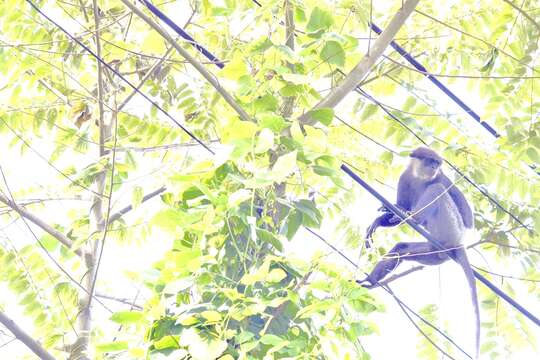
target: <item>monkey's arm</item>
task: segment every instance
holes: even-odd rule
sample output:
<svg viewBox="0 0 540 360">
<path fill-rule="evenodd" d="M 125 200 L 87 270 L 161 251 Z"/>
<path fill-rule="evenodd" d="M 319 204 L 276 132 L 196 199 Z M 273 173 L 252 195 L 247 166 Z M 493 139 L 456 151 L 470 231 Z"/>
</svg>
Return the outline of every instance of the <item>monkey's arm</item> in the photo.
<svg viewBox="0 0 540 360">
<path fill-rule="evenodd" d="M 371 225 L 367 228 L 366 233 L 366 240 L 365 244 L 367 248 L 371 247 L 372 238 L 373 234 L 379 226 L 386 227 L 392 227 L 401 224 L 401 218 L 396 215 L 386 208 L 382 207 L 381 209 L 385 212 L 376 218 Z M 400 209 L 405 212 L 407 212 L 403 209 Z"/>
<path fill-rule="evenodd" d="M 370 239 L 371 240 L 373 234 L 379 226 L 386 227 L 392 227 L 397 225 L 401 222 L 400 218 L 384 207 L 382 208 L 384 213 L 375 219 L 371 225 L 368 228 L 366 232 L 366 246 L 368 249 L 371 245 Z M 411 204 L 410 197 L 409 184 L 407 180 L 409 177 L 407 169 L 400 177 L 398 184 L 397 197 L 396 206 L 400 208 L 406 212 L 410 210 Z"/>
<path fill-rule="evenodd" d="M 409 180 L 412 176 L 407 169 L 400 177 L 398 183 L 397 196 L 397 200 L 396 202 L 397 206 L 406 211 L 410 211 L 412 206 L 411 201 L 411 193 Z"/>
<path fill-rule="evenodd" d="M 457 207 L 460 214 L 464 223 L 465 227 L 471 229 L 474 225 L 473 221 L 473 217 L 472 210 L 468 202 L 462 192 L 444 175 L 441 180 L 445 188 L 450 188 L 448 192 Z"/>
</svg>

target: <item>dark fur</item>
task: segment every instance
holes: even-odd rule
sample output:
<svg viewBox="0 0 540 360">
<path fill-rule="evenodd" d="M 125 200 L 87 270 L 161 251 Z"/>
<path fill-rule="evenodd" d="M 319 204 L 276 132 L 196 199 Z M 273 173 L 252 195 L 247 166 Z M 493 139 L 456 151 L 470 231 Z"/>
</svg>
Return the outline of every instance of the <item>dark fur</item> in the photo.
<svg viewBox="0 0 540 360">
<path fill-rule="evenodd" d="M 428 242 L 401 242 L 395 245 L 387 254 L 388 258 L 381 260 L 365 280 L 358 282 L 367 288 L 372 287 L 398 266 L 404 260 L 415 261 L 425 265 L 438 265 L 451 258 L 449 254 L 453 254 L 465 273 L 469 285 L 476 318 L 476 358 L 478 357 L 480 329 L 479 311 L 475 280 L 473 272 L 462 244 L 465 228 L 473 228 L 473 215 L 470 206 L 462 193 L 443 173 L 440 168 L 443 159 L 431 149 L 421 147 L 411 152 L 411 157 L 421 163 L 421 169 L 415 169 L 412 161 L 408 168 L 404 171 L 398 182 L 397 201 L 397 206 L 407 212 L 412 214 L 412 219 L 424 227 L 427 231 L 447 251 L 442 251 L 435 245 Z M 384 214 L 378 217 L 368 229 L 366 237 L 370 240 L 372 235 L 379 226 L 389 227 L 399 224 L 401 220 L 387 210 Z M 430 178 L 423 178 L 424 174 Z"/>
</svg>

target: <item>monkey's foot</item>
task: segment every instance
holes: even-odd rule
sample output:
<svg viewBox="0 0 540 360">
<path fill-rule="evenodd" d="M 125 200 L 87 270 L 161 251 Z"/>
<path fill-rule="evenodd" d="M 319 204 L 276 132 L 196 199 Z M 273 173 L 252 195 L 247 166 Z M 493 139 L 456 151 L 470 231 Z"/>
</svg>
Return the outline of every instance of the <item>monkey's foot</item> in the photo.
<svg viewBox="0 0 540 360">
<path fill-rule="evenodd" d="M 370 289 L 374 287 L 375 285 L 371 283 L 372 282 L 368 279 L 370 278 L 366 278 L 362 280 L 356 280 L 356 283 L 363 287 L 367 289 Z"/>
<path fill-rule="evenodd" d="M 371 237 L 367 238 L 366 237 L 365 244 L 365 248 L 370 249 L 372 246 L 373 241 Z"/>
</svg>

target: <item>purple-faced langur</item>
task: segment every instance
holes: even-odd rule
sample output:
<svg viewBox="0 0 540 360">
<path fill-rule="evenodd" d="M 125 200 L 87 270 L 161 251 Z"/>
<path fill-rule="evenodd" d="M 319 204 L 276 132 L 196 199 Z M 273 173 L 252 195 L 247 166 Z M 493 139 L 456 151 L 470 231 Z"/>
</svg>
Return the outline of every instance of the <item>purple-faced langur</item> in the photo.
<svg viewBox="0 0 540 360">
<path fill-rule="evenodd" d="M 475 359 L 479 357 L 480 321 L 476 286 L 474 275 L 462 242 L 466 229 L 473 229 L 473 216 L 471 208 L 463 194 L 449 179 L 441 170 L 443 159 L 434 151 L 425 147 L 419 147 L 410 154 L 411 159 L 408 167 L 399 178 L 397 194 L 397 206 L 409 214 L 412 220 L 424 227 L 429 234 L 437 241 L 440 247 L 429 242 L 399 242 L 389 251 L 385 258 L 378 262 L 372 271 L 364 280 L 357 282 L 363 286 L 369 288 L 376 286 L 378 282 L 391 272 L 403 261 L 414 261 L 426 265 L 438 265 L 450 259 L 452 254 L 463 270 L 469 284 L 476 321 L 475 337 L 476 342 Z M 379 226 L 390 227 L 402 223 L 401 218 L 388 211 L 375 219 L 366 232 L 366 242 L 368 246 L 373 234 Z"/>
</svg>

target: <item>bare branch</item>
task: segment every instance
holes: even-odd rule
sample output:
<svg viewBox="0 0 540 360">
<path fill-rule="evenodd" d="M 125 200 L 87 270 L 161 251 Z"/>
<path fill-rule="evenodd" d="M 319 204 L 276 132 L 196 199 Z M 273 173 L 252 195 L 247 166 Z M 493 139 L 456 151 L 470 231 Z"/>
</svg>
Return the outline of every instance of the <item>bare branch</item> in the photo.
<svg viewBox="0 0 540 360">
<path fill-rule="evenodd" d="M 187 142 L 185 143 L 175 143 L 171 144 L 161 145 L 146 147 L 134 147 L 130 146 L 126 147 L 120 147 L 115 150 L 118 152 L 124 152 L 128 151 L 139 152 L 147 152 L 158 151 L 182 148 L 189 147 L 196 147 L 201 145 L 195 142 Z M 209 140 L 206 142 L 210 144 L 215 143 L 219 143 L 219 140 Z"/>
<path fill-rule="evenodd" d="M 134 209 L 132 205 L 129 205 L 115 213 L 110 216 L 109 223 L 112 223 L 120 218 L 128 212 Z M 160 194 L 166 190 L 166 186 L 163 186 L 158 189 L 144 196 L 143 197 L 141 202 L 144 202 Z"/>
<path fill-rule="evenodd" d="M 99 112 L 98 117 L 98 125 L 100 134 L 99 139 L 100 156 L 105 156 L 105 151 L 104 144 L 106 140 L 105 138 L 104 111 L 103 98 L 104 100 L 104 91 L 103 68 L 100 61 L 96 61 L 97 63 L 97 87 L 98 109 Z M 99 10 L 96 14 L 97 6 L 96 1 L 94 0 L 93 5 L 94 10 L 94 14 L 95 34 L 94 34 L 96 45 L 96 52 L 98 59 L 102 57 L 101 54 L 101 44 L 99 30 Z"/>
<path fill-rule="evenodd" d="M 186 59 L 216 90 L 223 98 L 238 114 L 243 121 L 251 121 L 250 117 L 235 100 L 219 83 L 216 77 L 204 68 L 204 66 L 194 58 L 191 54 L 181 47 L 178 44 L 173 38 L 156 23 L 128 0 L 121 0 L 123 3 L 145 22 L 155 31 L 156 31 L 176 49 L 178 53 Z M 420 0 L 413 0 L 418 1 Z"/>
<path fill-rule="evenodd" d="M 414 10 L 420 0 L 407 0 L 400 10 L 396 14 L 393 18 L 390 23 L 375 42 L 369 53 L 364 56 L 361 60 L 345 78 L 343 82 L 333 90 L 312 109 L 333 108 L 339 104 L 344 98 L 349 93 L 360 83 L 390 43 L 410 15 Z M 300 116 L 299 121 L 304 124 L 314 124 L 315 120 L 310 117 L 309 112 Z"/>
<path fill-rule="evenodd" d="M 285 43 L 287 47 L 294 51 L 295 43 L 295 32 L 294 11 L 294 7 L 290 0 L 286 0 L 284 5 L 285 11 L 285 25 L 286 39 Z M 296 97 L 292 96 L 290 97 L 285 97 L 281 110 L 282 116 L 286 118 L 290 117 L 293 111 L 294 104 Z M 288 63 L 287 62 L 287 66 L 292 73 L 294 70 L 294 64 Z"/>
<path fill-rule="evenodd" d="M 138 90 L 133 89 L 131 93 L 126 97 L 118 107 L 118 112 L 122 111 L 122 110 L 127 104 L 131 99 L 144 84 L 154 73 L 156 69 L 160 66 L 166 61 L 168 56 L 171 52 L 173 47 L 169 47 L 166 51 L 162 58 L 155 62 L 147 71 L 147 72 L 144 77 L 140 80 L 139 84 L 136 89 Z"/>
<path fill-rule="evenodd" d="M 442 21 L 419 10 L 415 10 L 415 12 L 429 19 L 446 27 L 464 35 L 480 42 L 491 48 L 497 49 L 500 53 L 505 55 L 512 59 L 516 62 L 530 69 L 535 72 L 540 72 L 540 71 L 531 66 L 517 58 L 509 53 L 489 42 L 481 38 L 470 33 L 468 33 L 460 29 Z"/>
<path fill-rule="evenodd" d="M 90 224 L 91 234 L 104 232 L 103 240 L 98 239 L 86 242 L 86 255 L 84 259 L 84 263 L 86 272 L 83 285 L 87 294 L 79 298 L 78 309 L 79 307 L 77 338 L 74 343 L 70 356 L 75 359 L 86 360 L 90 360 L 89 352 L 90 340 L 92 333 L 92 317 L 93 313 L 92 302 L 94 296 L 93 292 L 99 266 L 99 261 L 96 261 L 98 249 L 103 247 L 103 243 L 107 228 L 104 220 L 103 211 L 103 195 L 105 191 L 106 178 L 107 172 L 103 169 L 97 175 L 93 182 L 96 196 L 93 196 L 92 203 L 90 210 Z M 98 74 L 97 78 L 99 113 L 98 125 L 99 129 L 99 153 L 100 157 L 106 156 L 110 151 L 105 148 L 105 144 L 111 136 L 111 131 L 113 124 L 117 122 L 115 118 L 116 111 L 111 111 L 111 120 L 106 123 L 103 102 L 106 96 L 105 91 L 105 81 L 103 75 L 108 75 L 102 67 L 101 61 L 98 61 Z M 97 60 L 101 59 L 100 22 L 100 10 L 96 0 L 92 0 L 95 32 L 94 35 L 96 43 L 96 48 Z M 112 156 L 111 179 L 114 175 L 114 148 L 113 146 Z M 109 194 L 108 203 L 110 208 L 112 192 L 113 185 Z M 116 137 L 115 142 L 114 146 L 116 146 Z"/>
<path fill-rule="evenodd" d="M 393 275 L 389 277 L 385 280 L 384 281 L 380 281 L 369 288 L 375 288 L 381 286 L 385 286 L 389 284 L 389 283 L 407 275 L 411 273 L 416 271 L 421 270 L 425 267 L 423 266 L 416 266 L 407 270 L 395 275 Z"/>
<path fill-rule="evenodd" d="M 392 291 L 389 287 L 386 287 L 387 291 L 395 298 L 398 304 L 402 311 L 413 325 L 426 340 L 434 346 L 437 350 L 450 359 L 455 360 L 457 360 L 455 358 L 451 356 L 435 343 L 433 339 L 431 339 L 425 331 L 423 331 L 421 327 L 412 319 L 410 315 L 406 310 L 400 300 L 396 298 Z M 442 332 L 440 330 L 436 329 L 440 332 Z"/>
<path fill-rule="evenodd" d="M 540 279 L 533 279 L 529 278 L 517 277 L 512 275 L 508 275 L 502 274 L 485 269 L 474 265 L 472 265 L 472 267 L 483 272 L 496 276 L 503 278 L 506 278 L 516 280 L 529 282 L 533 282 L 537 283 L 540 282 Z"/>
<path fill-rule="evenodd" d="M 66 236 L 48 224 L 19 205 L 13 201 L 7 198 L 2 194 L 0 194 L 0 201 L 15 211 L 21 216 L 27 219 L 33 223 L 52 236 L 65 246 L 71 249 L 73 246 L 73 242 Z M 82 256 L 82 253 L 80 249 L 76 249 L 75 252 L 77 255 Z"/>
<path fill-rule="evenodd" d="M 492 80 L 503 79 L 536 79 L 540 78 L 540 76 L 524 76 L 502 75 L 491 75 L 487 76 L 483 75 L 454 74 L 438 73 L 423 71 L 416 68 L 399 62 L 388 56 L 382 55 L 385 59 L 395 64 L 399 67 L 421 74 L 425 76 L 430 76 L 447 78 L 468 79 L 483 79 L 487 80 L 492 79 Z"/>
<path fill-rule="evenodd" d="M 516 10 L 531 22 L 535 25 L 535 26 L 540 32 L 540 24 L 533 19 L 529 14 L 516 5 L 511 1 L 507 0 L 502 0 Z"/>
<path fill-rule="evenodd" d="M 35 340 L 17 325 L 15 322 L 2 312 L 0 312 L 0 321 L 8 330 L 12 332 L 14 336 L 31 350 L 35 354 L 42 360 L 55 360 L 55 358 Z"/>
<path fill-rule="evenodd" d="M 94 296 L 109 300 L 118 302 L 124 304 L 129 305 L 134 308 L 139 310 L 143 310 L 142 306 L 135 303 L 134 300 L 130 299 L 117 297 L 98 292 L 96 292 Z"/>
</svg>

